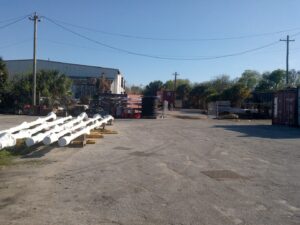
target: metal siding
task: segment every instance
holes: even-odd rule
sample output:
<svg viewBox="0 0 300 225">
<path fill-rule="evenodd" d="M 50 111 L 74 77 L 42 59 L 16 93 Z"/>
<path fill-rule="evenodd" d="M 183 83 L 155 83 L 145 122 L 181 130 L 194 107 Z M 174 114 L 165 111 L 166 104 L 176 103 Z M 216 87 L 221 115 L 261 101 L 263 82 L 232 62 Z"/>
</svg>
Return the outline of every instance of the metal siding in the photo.
<svg viewBox="0 0 300 225">
<path fill-rule="evenodd" d="M 275 110 L 275 101 L 276 97 L 278 99 L 277 110 L 277 117 L 275 116 L 276 112 L 273 113 L 273 118 L 272 120 L 273 124 L 287 125 L 290 126 L 297 126 L 298 124 L 297 104 L 298 99 L 297 98 L 298 94 L 296 90 L 297 89 L 292 89 L 288 90 L 280 91 L 274 94 L 273 106 L 273 110 Z"/>
<path fill-rule="evenodd" d="M 298 108 L 297 106 L 298 114 L 298 126 L 300 126 L 300 87 L 298 87 L 298 97 L 297 95 L 298 99 Z"/>
<path fill-rule="evenodd" d="M 106 68 L 94 66 L 90 66 L 84 65 L 74 64 L 58 62 L 43 60 L 37 60 L 37 70 L 58 70 L 59 72 L 72 77 L 98 77 L 104 74 L 106 78 L 115 79 L 116 74 L 119 74 L 119 70 L 111 68 Z M 15 76 L 13 75 L 32 72 L 32 60 L 9 60 L 5 62 L 10 76 Z"/>
<path fill-rule="evenodd" d="M 21 74 L 32 73 L 33 66 L 32 61 L 33 60 L 29 61 L 22 60 L 18 61 L 5 61 L 6 66 L 10 77 L 12 77 L 18 74 Z"/>
<path fill-rule="evenodd" d="M 37 60 L 37 71 L 42 70 L 56 70 L 65 75 L 71 78 L 74 82 L 72 86 L 73 96 L 77 98 L 77 97 L 85 95 L 93 95 L 96 91 L 94 87 L 89 84 L 90 78 L 94 79 L 104 75 L 106 79 L 113 81 L 112 89 L 112 93 L 119 94 L 125 90 L 120 86 L 121 84 L 120 80 L 122 76 L 118 69 L 106 68 L 100 67 L 75 64 L 65 63 L 46 60 Z M 32 60 L 9 60 L 5 61 L 8 71 L 10 78 L 18 74 L 23 74 L 32 73 Z M 83 80 L 83 84 L 78 84 L 77 80 Z"/>
<path fill-rule="evenodd" d="M 274 97 L 273 106 L 273 112 L 274 118 L 277 118 L 278 116 L 278 97 L 276 96 Z"/>
</svg>

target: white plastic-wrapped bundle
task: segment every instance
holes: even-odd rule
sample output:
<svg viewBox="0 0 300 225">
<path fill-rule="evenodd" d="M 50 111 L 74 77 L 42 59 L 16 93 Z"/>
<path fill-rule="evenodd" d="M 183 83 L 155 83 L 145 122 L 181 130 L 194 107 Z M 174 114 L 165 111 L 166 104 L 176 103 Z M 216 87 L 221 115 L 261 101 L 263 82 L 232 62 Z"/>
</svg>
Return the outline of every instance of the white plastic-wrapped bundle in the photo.
<svg viewBox="0 0 300 225">
<path fill-rule="evenodd" d="M 6 133 L 8 133 L 12 134 L 20 131 L 25 129 L 29 129 L 29 128 L 43 123 L 49 120 L 55 120 L 57 116 L 56 115 L 55 113 L 51 112 L 46 117 L 40 118 L 40 117 L 37 119 L 31 122 L 26 122 L 26 121 L 17 126 L 10 128 L 9 129 L 0 131 L 0 136 L 1 136 Z"/>
<path fill-rule="evenodd" d="M 45 145 L 49 145 L 57 141 L 58 141 L 59 138 L 71 132 L 75 129 L 78 129 L 85 125 L 85 124 L 83 121 L 88 118 L 87 114 L 85 113 L 81 113 L 78 117 L 64 124 L 58 129 L 54 132 L 50 134 L 49 134 L 43 138 L 43 142 Z"/>
<path fill-rule="evenodd" d="M 47 115 L 47 116 L 42 118 L 38 118 L 37 120 L 30 122 L 24 122 L 21 124 L 15 127 L 6 130 L 0 131 L 0 149 L 7 147 L 11 147 L 16 145 L 16 141 L 17 139 L 30 137 L 32 134 L 36 133 L 41 130 L 47 128 L 47 121 L 56 119 L 56 114 L 52 112 Z M 29 128 L 34 127 L 31 129 Z"/>
<path fill-rule="evenodd" d="M 48 135 L 59 131 L 63 129 L 63 123 L 73 118 L 71 117 L 73 116 L 68 116 L 54 121 L 52 122 L 47 122 L 43 127 L 42 125 L 40 129 L 48 129 L 47 131 L 43 132 L 41 132 L 33 136 L 31 135 L 30 131 L 37 133 L 34 131 L 28 130 L 31 137 L 28 137 L 25 142 L 28 147 L 29 147 L 40 142 Z"/>
<path fill-rule="evenodd" d="M 84 134 L 89 134 L 91 130 L 101 126 L 103 124 L 107 122 L 103 120 L 101 116 L 96 114 L 93 118 L 88 120 L 89 121 L 84 122 L 84 126 L 83 126 L 79 129 L 78 130 L 76 129 L 73 130 L 73 133 L 69 133 L 71 134 L 60 138 L 58 141 L 59 146 L 65 146 L 69 144 L 70 144 L 71 141 Z"/>
</svg>

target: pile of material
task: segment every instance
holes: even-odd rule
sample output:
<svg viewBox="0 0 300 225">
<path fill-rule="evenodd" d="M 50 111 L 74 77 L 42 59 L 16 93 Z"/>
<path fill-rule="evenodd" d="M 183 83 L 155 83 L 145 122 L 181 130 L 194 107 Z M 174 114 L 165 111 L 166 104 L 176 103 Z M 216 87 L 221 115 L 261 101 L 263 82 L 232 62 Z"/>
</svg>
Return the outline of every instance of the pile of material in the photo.
<svg viewBox="0 0 300 225">
<path fill-rule="evenodd" d="M 107 124 L 111 124 L 114 119 L 112 116 L 108 115 L 103 117 L 98 114 L 94 114 L 93 118 L 88 118 L 87 114 L 85 113 L 80 114 L 79 116 L 74 118 L 71 116 L 65 117 L 58 119 L 57 118 L 56 114 L 52 112 L 43 118 L 39 118 L 32 122 L 25 122 L 15 127 L 6 130 L 0 131 L 0 149 L 11 147 L 15 146 L 19 139 L 25 140 L 26 145 L 29 147 L 39 143 L 42 143 L 46 145 L 49 145 L 53 143 L 58 142 L 59 146 L 65 146 L 71 143 L 71 141 L 85 134 L 89 134 L 92 130 L 98 128 L 103 127 Z"/>
</svg>

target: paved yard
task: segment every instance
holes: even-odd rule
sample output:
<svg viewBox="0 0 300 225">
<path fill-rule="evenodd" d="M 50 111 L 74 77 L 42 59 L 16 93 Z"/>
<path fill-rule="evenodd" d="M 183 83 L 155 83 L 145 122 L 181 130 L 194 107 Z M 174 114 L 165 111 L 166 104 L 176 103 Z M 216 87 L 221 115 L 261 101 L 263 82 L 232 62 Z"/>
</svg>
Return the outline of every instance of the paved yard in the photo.
<svg viewBox="0 0 300 225">
<path fill-rule="evenodd" d="M 233 225 L 237 224 L 270 225 L 279 225 L 300 224 L 300 129 L 270 126 L 269 122 L 241 121 L 220 121 L 209 119 L 182 119 L 169 117 L 165 119 L 151 120 L 118 120 L 111 129 L 117 130 L 119 135 L 106 135 L 104 139 L 98 140 L 96 145 L 89 145 L 84 148 L 58 148 L 54 146 L 42 148 L 34 152 L 14 165 L 0 170 L 0 224 L 41 225 L 51 224 L 76 225 L 96 224 L 111 225 L 140 225 Z M 30 117 L 0 116 L 0 130 L 8 127 Z"/>
</svg>

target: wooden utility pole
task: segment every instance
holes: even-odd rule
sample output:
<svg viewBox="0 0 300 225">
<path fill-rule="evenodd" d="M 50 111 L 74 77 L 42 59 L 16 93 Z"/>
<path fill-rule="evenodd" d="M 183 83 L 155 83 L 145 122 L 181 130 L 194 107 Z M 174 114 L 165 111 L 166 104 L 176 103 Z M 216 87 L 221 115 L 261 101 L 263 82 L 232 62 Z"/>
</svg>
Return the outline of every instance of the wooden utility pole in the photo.
<svg viewBox="0 0 300 225">
<path fill-rule="evenodd" d="M 174 75 L 174 100 L 173 107 L 175 108 L 176 95 L 177 81 L 177 76 L 178 76 L 180 75 L 176 72 L 172 75 Z"/>
<path fill-rule="evenodd" d="M 28 18 L 33 21 L 34 21 L 34 33 L 33 50 L 33 104 L 35 107 L 36 103 L 36 54 L 37 36 L 37 23 L 40 22 L 40 18 L 37 14 L 36 12 L 30 17 Z"/>
<path fill-rule="evenodd" d="M 174 91 L 176 94 L 177 82 L 177 76 L 178 76 L 180 75 L 176 72 L 172 75 L 174 75 Z"/>
<path fill-rule="evenodd" d="M 282 41 L 286 42 L 286 85 L 290 84 L 289 83 L 289 42 L 293 42 L 296 40 L 291 40 L 289 39 L 289 35 L 287 35 L 287 39 L 280 39 L 280 41 Z"/>
</svg>

